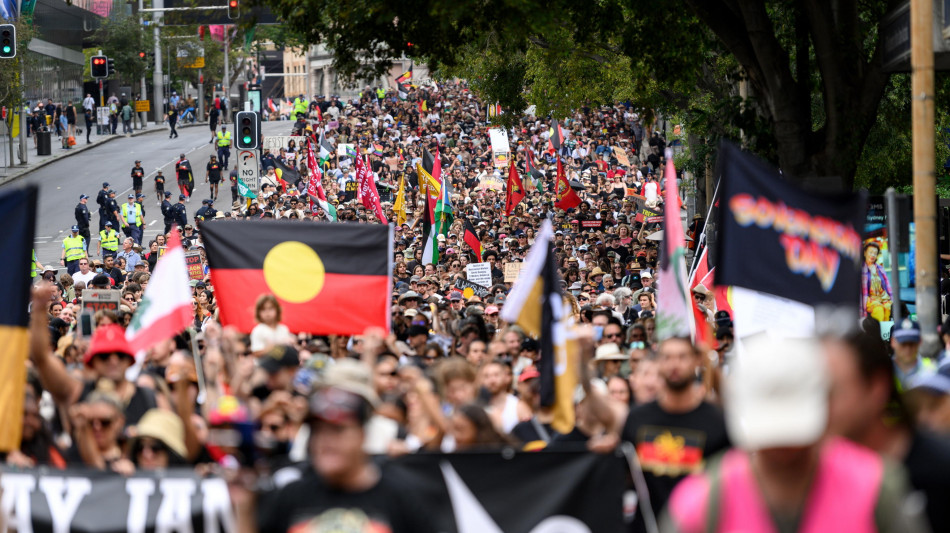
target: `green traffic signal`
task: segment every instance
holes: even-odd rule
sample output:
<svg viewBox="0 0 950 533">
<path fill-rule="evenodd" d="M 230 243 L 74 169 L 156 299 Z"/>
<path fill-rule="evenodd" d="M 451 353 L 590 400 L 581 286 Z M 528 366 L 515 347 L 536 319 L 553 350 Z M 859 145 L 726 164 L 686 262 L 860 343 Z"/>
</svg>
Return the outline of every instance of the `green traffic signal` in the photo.
<svg viewBox="0 0 950 533">
<path fill-rule="evenodd" d="M 243 143 L 250 144 L 251 142 L 251 137 L 249 136 L 244 136 L 243 139 Z"/>
<path fill-rule="evenodd" d="M 4 45 L 2 49 L 2 52 L 5 54 L 9 54 L 12 50 L 11 46 L 7 45 Z"/>
</svg>

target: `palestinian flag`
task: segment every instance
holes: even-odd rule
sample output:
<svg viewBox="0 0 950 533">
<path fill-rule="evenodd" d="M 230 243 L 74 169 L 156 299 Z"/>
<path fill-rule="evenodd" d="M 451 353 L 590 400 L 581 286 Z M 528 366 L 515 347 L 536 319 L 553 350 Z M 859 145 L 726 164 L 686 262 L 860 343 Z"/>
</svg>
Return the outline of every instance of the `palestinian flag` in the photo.
<svg viewBox="0 0 950 533">
<path fill-rule="evenodd" d="M 397 84 L 397 94 L 399 99 L 403 101 L 407 100 L 409 95 L 409 86 L 405 84 Z"/>
<path fill-rule="evenodd" d="M 687 281 L 685 258 L 685 237 L 678 209 L 664 209 L 664 229 L 657 280 L 657 284 L 664 289 L 658 292 L 656 323 L 656 334 L 658 341 L 675 337 L 690 338 L 693 318 L 690 310 L 693 305 Z M 676 173 L 671 150 L 667 149 L 665 172 L 665 203 L 670 206 L 676 205 L 678 197 Z"/>
<path fill-rule="evenodd" d="M 223 325 L 232 325 L 249 334 L 256 324 L 254 310 L 257 299 L 265 293 L 276 296 L 282 307 L 282 322 L 294 333 L 305 332 L 318 335 L 361 335 L 369 325 L 389 330 L 392 244 L 392 231 L 389 226 L 377 224 L 337 224 L 317 223 L 302 225 L 293 221 L 271 220 L 232 224 L 216 221 L 203 224 L 201 229 Z"/>
<path fill-rule="evenodd" d="M 323 130 L 321 130 L 318 146 L 319 148 L 319 152 L 318 157 L 319 157 L 321 166 L 326 165 L 333 153 L 334 149 L 331 143 L 325 139 L 325 135 Z"/>
<path fill-rule="evenodd" d="M 530 152 L 526 152 L 526 170 L 534 181 L 536 190 L 543 193 L 543 183 L 544 173 L 537 168 L 533 160 L 533 156 Z"/>
<path fill-rule="evenodd" d="M 423 253 L 422 261 L 423 265 L 428 264 L 437 264 L 439 259 L 439 253 L 437 237 L 438 233 L 435 223 L 435 215 L 433 210 L 427 207 L 423 209 L 422 227 L 423 233 L 422 239 Z"/>
<path fill-rule="evenodd" d="M 540 379 L 540 401 L 542 406 L 552 407 L 554 418 L 551 424 L 555 430 L 563 434 L 572 431 L 575 422 L 573 397 L 577 382 L 576 350 L 570 348 L 568 338 L 571 327 L 571 316 L 565 310 L 553 247 L 553 228 L 550 220 L 545 220 L 526 258 L 520 274 L 511 291 L 501 312 L 501 318 L 507 322 L 518 324 L 528 336 L 539 339 L 541 349 L 539 365 Z"/>
<path fill-rule="evenodd" d="M 505 208 L 506 214 L 510 216 L 516 207 L 525 197 L 525 193 L 521 179 L 517 172 L 513 160 L 509 165 L 509 173 L 506 188 L 506 203 Z"/>
<path fill-rule="evenodd" d="M 565 211 L 572 208 L 576 208 L 581 202 L 580 198 L 577 194 L 571 187 L 569 182 L 565 176 L 561 160 L 558 157 L 557 164 L 557 174 L 555 186 L 556 190 L 556 199 L 554 206 Z"/>
<path fill-rule="evenodd" d="M 466 219 L 464 225 L 463 241 L 472 249 L 476 256 L 476 262 L 482 262 L 482 252 L 483 254 L 482 246 L 475 227 L 470 220 Z"/>
<path fill-rule="evenodd" d="M 435 227 L 438 234 L 448 236 L 449 229 L 454 221 L 454 213 L 451 201 L 449 187 L 443 184 L 439 200 L 435 209 Z"/>
<path fill-rule="evenodd" d="M 5 292 L 4 304 L 0 309 L 0 341 L 3 355 L 0 359 L 0 372 L 4 378 L 0 384 L 0 423 L 5 429 L 0 436 L 0 452 L 6 453 L 20 449 L 23 424 L 23 410 L 30 339 L 29 331 L 30 319 L 31 284 L 27 281 L 31 274 L 38 188 L 32 185 L 4 191 L 0 196 L 0 222 L 5 230 L 5 236 L 0 241 L 0 251 L 5 259 L 0 268 L 0 272 L 9 283 Z"/>
</svg>

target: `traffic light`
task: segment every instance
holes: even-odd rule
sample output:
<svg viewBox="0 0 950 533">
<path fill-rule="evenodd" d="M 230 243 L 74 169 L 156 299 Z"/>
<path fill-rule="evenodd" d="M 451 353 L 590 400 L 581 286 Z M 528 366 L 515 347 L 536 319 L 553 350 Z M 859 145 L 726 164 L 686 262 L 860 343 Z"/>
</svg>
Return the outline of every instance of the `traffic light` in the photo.
<svg viewBox="0 0 950 533">
<path fill-rule="evenodd" d="M 139 51 L 138 54 L 137 54 L 140 60 L 145 61 L 147 60 L 147 53 L 144 51 Z"/>
<path fill-rule="evenodd" d="M 236 119 L 237 149 L 257 149 L 259 141 L 259 127 L 258 116 L 256 112 L 248 111 L 241 111 L 236 114 Z"/>
<path fill-rule="evenodd" d="M 107 60 L 106 56 L 100 56 L 91 56 L 90 62 L 91 74 L 93 78 L 100 79 L 108 77 L 108 73 Z"/>
<path fill-rule="evenodd" d="M 14 58 L 16 55 L 16 29 L 14 25 L 10 24 L 2 24 L 0 27 L 0 59 L 5 59 Z"/>
<path fill-rule="evenodd" d="M 239 18 L 240 13 L 239 8 L 239 0 L 228 0 L 228 19 L 235 19 Z"/>
<path fill-rule="evenodd" d="M 115 73 L 114 62 L 112 58 L 107 58 L 107 70 L 108 76 L 112 76 Z"/>
</svg>

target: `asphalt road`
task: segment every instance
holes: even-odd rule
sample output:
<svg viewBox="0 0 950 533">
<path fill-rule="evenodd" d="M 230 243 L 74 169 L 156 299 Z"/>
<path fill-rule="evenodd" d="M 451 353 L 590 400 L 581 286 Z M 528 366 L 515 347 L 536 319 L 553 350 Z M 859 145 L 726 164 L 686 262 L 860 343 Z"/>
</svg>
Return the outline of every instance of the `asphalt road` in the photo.
<svg viewBox="0 0 950 533">
<path fill-rule="evenodd" d="M 160 168 L 166 177 L 166 190 L 172 191 L 177 202 L 178 190 L 174 175 L 174 165 L 182 152 L 192 163 L 196 185 L 193 198 L 188 205 L 189 222 L 201 204 L 201 200 L 210 197 L 210 187 L 204 183 L 205 166 L 217 147 L 208 143 L 211 133 L 206 125 L 180 129 L 178 139 L 168 139 L 168 129 L 157 129 L 153 132 L 133 137 L 124 137 L 59 160 L 29 173 L 3 187 L 37 184 L 40 189 L 36 228 L 35 248 L 38 260 L 43 264 L 59 268 L 63 237 L 70 235 L 70 227 L 75 223 L 74 210 L 81 194 L 89 195 L 88 207 L 92 215 L 90 227 L 92 238 L 90 249 L 93 258 L 98 258 L 95 254 L 98 238 L 99 216 L 95 198 L 103 182 L 109 182 L 111 188 L 117 191 L 116 199 L 120 204 L 127 202 L 127 195 L 132 191 L 131 170 L 136 159 L 140 159 L 146 172 L 142 192 L 146 195 L 143 246 L 164 229 L 163 220 L 154 190 L 154 176 Z M 263 135 L 289 135 L 290 122 L 263 122 Z M 219 208 L 230 206 L 230 189 L 225 180 L 219 188 Z M 231 169 L 236 165 L 235 150 L 232 146 Z M 58 149 L 54 138 L 53 149 Z"/>
</svg>

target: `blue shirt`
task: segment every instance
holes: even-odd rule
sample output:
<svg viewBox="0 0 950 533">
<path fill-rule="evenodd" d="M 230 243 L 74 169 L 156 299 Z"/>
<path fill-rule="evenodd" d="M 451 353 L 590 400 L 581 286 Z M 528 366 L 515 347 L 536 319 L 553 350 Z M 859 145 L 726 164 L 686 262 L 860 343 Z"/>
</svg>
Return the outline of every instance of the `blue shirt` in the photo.
<svg viewBox="0 0 950 533">
<path fill-rule="evenodd" d="M 117 258 L 125 258 L 126 262 L 126 272 L 133 272 L 136 265 L 143 262 L 139 254 L 133 250 L 128 252 L 121 252 L 117 254 Z"/>
</svg>

